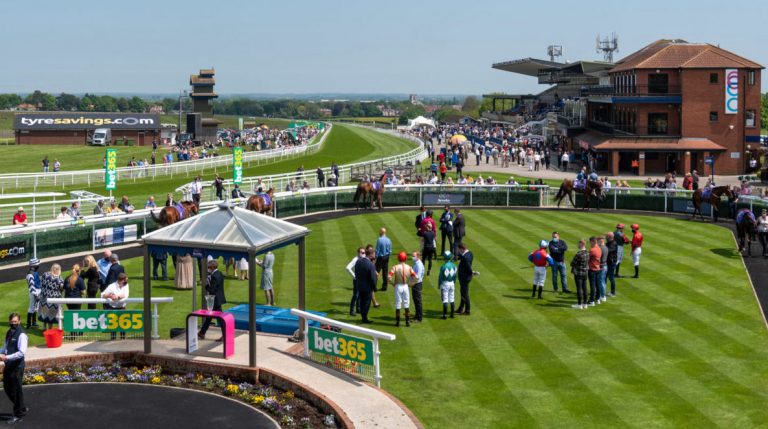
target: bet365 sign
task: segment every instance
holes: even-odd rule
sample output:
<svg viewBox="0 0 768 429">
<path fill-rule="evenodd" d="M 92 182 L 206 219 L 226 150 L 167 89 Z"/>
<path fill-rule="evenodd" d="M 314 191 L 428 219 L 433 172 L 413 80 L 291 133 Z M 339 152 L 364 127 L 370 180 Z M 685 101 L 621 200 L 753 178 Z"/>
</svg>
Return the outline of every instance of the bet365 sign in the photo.
<svg viewBox="0 0 768 429">
<path fill-rule="evenodd" d="M 64 312 L 63 325 L 65 332 L 137 332 L 142 331 L 144 327 L 143 318 L 143 312 L 139 310 L 68 310 Z"/>
<path fill-rule="evenodd" d="M 373 342 L 370 340 L 351 336 L 327 330 L 310 327 L 308 340 L 310 351 L 334 356 L 368 365 L 373 365 Z"/>
</svg>

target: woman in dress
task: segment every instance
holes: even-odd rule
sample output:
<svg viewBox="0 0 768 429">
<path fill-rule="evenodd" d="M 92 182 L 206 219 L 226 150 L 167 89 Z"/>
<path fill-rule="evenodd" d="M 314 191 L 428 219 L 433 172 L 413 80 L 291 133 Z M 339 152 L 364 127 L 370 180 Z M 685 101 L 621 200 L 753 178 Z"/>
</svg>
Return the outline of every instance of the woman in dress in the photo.
<svg viewBox="0 0 768 429">
<path fill-rule="evenodd" d="M 46 330 L 51 329 L 55 323 L 59 323 L 57 317 L 59 310 L 59 304 L 48 303 L 48 299 L 53 298 L 61 298 L 61 291 L 64 286 L 64 281 L 61 277 L 61 268 L 59 264 L 53 264 L 50 271 L 43 274 L 41 281 L 42 285 L 42 289 L 40 297 L 40 306 L 38 319 L 43 323 Z"/>
<path fill-rule="evenodd" d="M 175 283 L 176 289 L 185 290 L 193 289 L 194 264 L 192 256 L 188 254 L 177 256 Z"/>
<path fill-rule="evenodd" d="M 83 270 L 81 271 L 81 275 L 86 284 L 86 288 L 87 298 L 96 298 L 98 293 L 100 292 L 99 283 L 99 277 L 98 266 L 94 257 L 88 254 L 83 261 Z M 88 304 L 88 309 L 92 310 L 96 309 L 96 304 Z"/>
<path fill-rule="evenodd" d="M 239 270 L 239 276 L 240 280 L 248 280 L 249 278 L 249 263 L 247 258 L 243 257 L 238 262 L 237 270 Z M 237 277 L 237 272 L 236 275 Z"/>
<path fill-rule="evenodd" d="M 255 260 L 256 264 L 263 268 L 260 288 L 264 290 L 267 303 L 270 306 L 274 306 L 273 277 L 274 254 L 272 252 L 268 252 L 263 261 Z"/>
</svg>

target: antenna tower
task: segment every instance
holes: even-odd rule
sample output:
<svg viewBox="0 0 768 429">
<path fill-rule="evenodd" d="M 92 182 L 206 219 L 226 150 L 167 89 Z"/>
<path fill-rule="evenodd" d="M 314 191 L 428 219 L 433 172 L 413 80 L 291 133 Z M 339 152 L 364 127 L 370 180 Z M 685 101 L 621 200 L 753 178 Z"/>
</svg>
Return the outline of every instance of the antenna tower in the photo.
<svg viewBox="0 0 768 429">
<path fill-rule="evenodd" d="M 556 58 L 561 57 L 562 55 L 562 45 L 549 45 L 547 49 L 547 54 L 550 58 L 550 61 L 554 62 Z"/>
<path fill-rule="evenodd" d="M 596 53 L 603 53 L 604 61 L 612 63 L 614 62 L 613 57 L 613 53 L 619 51 L 618 38 L 615 32 L 609 37 L 607 36 L 601 40 L 599 33 L 597 36 L 596 41 Z"/>
</svg>

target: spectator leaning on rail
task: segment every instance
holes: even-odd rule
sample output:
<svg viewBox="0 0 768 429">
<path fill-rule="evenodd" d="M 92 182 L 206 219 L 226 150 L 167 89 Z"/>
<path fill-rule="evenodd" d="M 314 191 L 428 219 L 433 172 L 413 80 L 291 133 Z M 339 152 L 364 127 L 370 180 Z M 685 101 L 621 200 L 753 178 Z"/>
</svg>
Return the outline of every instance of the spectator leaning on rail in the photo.
<svg viewBox="0 0 768 429">
<path fill-rule="evenodd" d="M 24 211 L 24 208 L 20 206 L 17 210 L 13 217 L 13 225 L 27 225 L 27 216 Z"/>
<path fill-rule="evenodd" d="M 110 310 L 125 310 L 127 303 L 124 301 L 129 298 L 129 291 L 128 276 L 123 271 L 116 277 L 116 281 L 108 285 L 106 289 L 101 293 L 101 297 L 110 301 L 105 305 L 105 309 Z M 111 336 L 112 340 L 116 339 L 116 333 L 112 331 Z M 125 339 L 125 332 L 120 332 L 121 339 Z"/>
<path fill-rule="evenodd" d="M 93 212 L 94 215 L 105 215 L 106 213 L 106 209 L 104 206 L 104 201 L 102 200 L 98 200 L 97 205 L 94 207 Z"/>
<path fill-rule="evenodd" d="M 549 243 L 549 252 L 554 262 L 552 266 L 552 281 L 554 293 L 558 291 L 558 275 L 560 278 L 563 293 L 570 293 L 567 283 L 567 275 L 565 258 L 565 254 L 568 249 L 567 243 L 564 240 L 560 239 L 559 233 L 555 231 L 552 234 L 552 239 Z"/>
</svg>

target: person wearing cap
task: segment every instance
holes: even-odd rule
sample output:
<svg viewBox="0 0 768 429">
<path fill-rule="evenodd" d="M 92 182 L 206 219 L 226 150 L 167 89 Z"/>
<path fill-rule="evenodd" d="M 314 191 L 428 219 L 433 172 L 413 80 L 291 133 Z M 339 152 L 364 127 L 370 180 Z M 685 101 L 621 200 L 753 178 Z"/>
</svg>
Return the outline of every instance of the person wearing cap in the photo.
<svg viewBox="0 0 768 429">
<path fill-rule="evenodd" d="M 552 283 L 554 292 L 557 292 L 558 288 L 558 275 L 560 278 L 563 293 L 570 293 L 567 283 L 567 275 L 565 258 L 565 254 L 568 249 L 568 245 L 564 240 L 560 239 L 559 233 L 556 231 L 552 233 L 552 239 L 548 245 L 549 253 L 555 263 L 552 266 Z"/>
<path fill-rule="evenodd" d="M 618 278 L 624 277 L 619 274 L 620 265 L 623 259 L 624 253 L 624 246 L 629 243 L 629 241 L 624 232 L 625 225 L 622 223 L 616 224 L 616 229 L 613 234 L 614 236 L 614 240 L 617 245 L 616 264 L 614 276 Z"/>
<path fill-rule="evenodd" d="M 631 224 L 632 235 L 633 234 L 631 242 L 632 250 L 632 258 L 635 272 L 633 278 L 639 278 L 639 274 L 640 258 L 642 251 L 641 247 L 643 243 L 643 234 L 639 230 L 640 227 L 639 224 Z"/>
<path fill-rule="evenodd" d="M 440 224 L 441 238 L 441 253 L 444 253 L 446 248 L 445 247 L 446 238 L 448 239 L 449 245 L 448 249 L 451 250 L 453 247 L 453 215 L 450 210 L 450 206 L 446 205 L 444 208 L 444 212 L 441 216 L 439 220 Z"/>
<path fill-rule="evenodd" d="M 39 259 L 33 257 L 29 262 L 29 270 L 26 276 L 28 288 L 29 302 L 27 314 L 26 329 L 38 326 L 36 318 L 36 314 L 39 308 L 40 296 L 42 288 L 41 279 L 38 271 L 40 263 Z"/>
<path fill-rule="evenodd" d="M 27 225 L 27 216 L 24 211 L 24 208 L 20 206 L 17 210 L 13 217 L 12 222 L 13 225 Z"/>
<path fill-rule="evenodd" d="M 447 319 L 448 306 L 450 305 L 450 317 L 454 319 L 454 311 L 455 305 L 454 301 L 455 289 L 455 282 L 458 271 L 457 267 L 452 260 L 453 256 L 450 251 L 445 251 L 443 255 L 445 262 L 440 268 L 438 280 L 438 285 L 441 295 L 441 299 L 443 307 L 443 320 Z"/>
<path fill-rule="evenodd" d="M 554 267 L 554 259 L 546 252 L 549 244 L 546 240 L 541 240 L 539 243 L 539 248 L 529 254 L 528 258 L 534 265 L 533 288 L 531 298 L 536 297 L 536 293 L 538 288 L 538 299 L 542 299 L 543 286 L 546 280 L 546 271 L 548 266 Z"/>
<path fill-rule="evenodd" d="M 404 307 L 405 317 L 405 323 L 408 328 L 410 325 L 410 315 L 409 311 L 410 301 L 409 286 L 413 285 L 417 277 L 416 274 L 410 266 L 406 264 L 407 258 L 406 252 L 402 251 L 398 254 L 398 264 L 392 267 L 388 274 L 388 278 L 392 283 L 394 287 L 395 297 L 396 321 L 395 326 L 400 327 L 400 310 Z"/>
<path fill-rule="evenodd" d="M 416 275 L 416 279 L 412 289 L 413 298 L 415 309 L 415 313 L 413 321 L 417 323 L 422 322 L 423 316 L 422 291 L 423 289 L 424 265 L 420 259 L 420 255 L 418 251 L 412 253 L 413 270 Z"/>
</svg>

